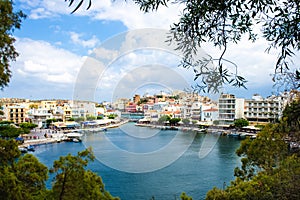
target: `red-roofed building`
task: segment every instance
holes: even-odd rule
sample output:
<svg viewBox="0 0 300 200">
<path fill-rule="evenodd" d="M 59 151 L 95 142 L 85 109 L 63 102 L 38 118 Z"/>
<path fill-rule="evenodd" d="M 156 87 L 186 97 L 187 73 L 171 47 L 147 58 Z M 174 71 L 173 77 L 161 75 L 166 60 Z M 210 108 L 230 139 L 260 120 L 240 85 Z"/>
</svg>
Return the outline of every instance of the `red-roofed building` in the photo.
<svg viewBox="0 0 300 200">
<path fill-rule="evenodd" d="M 203 110 L 203 121 L 213 121 L 218 119 L 218 114 L 219 116 L 218 109 L 216 108 L 211 108 Z"/>
</svg>

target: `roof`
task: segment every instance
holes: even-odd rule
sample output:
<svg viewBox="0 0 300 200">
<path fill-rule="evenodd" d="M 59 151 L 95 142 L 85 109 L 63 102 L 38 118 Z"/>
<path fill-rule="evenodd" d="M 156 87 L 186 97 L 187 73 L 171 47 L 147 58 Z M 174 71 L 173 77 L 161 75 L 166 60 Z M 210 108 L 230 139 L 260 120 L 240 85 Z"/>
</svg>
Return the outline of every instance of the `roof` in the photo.
<svg viewBox="0 0 300 200">
<path fill-rule="evenodd" d="M 67 133 L 66 136 L 69 137 L 80 137 L 83 135 L 81 133 L 73 132 L 69 133 Z"/>
<path fill-rule="evenodd" d="M 217 112 L 219 110 L 215 108 L 209 108 L 211 109 L 202 110 L 205 112 Z"/>
</svg>

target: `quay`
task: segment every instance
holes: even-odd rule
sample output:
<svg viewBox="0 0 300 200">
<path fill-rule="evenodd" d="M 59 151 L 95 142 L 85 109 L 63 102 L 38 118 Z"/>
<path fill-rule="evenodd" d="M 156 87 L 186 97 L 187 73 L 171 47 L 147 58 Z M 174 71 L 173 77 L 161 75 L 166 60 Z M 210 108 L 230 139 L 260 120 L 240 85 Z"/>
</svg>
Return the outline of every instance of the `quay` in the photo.
<svg viewBox="0 0 300 200">
<path fill-rule="evenodd" d="M 29 146 L 34 146 L 48 144 L 55 143 L 59 143 L 66 140 L 65 136 L 66 134 L 61 129 L 60 131 L 48 129 L 33 129 L 30 134 L 24 135 L 21 137 L 24 138 L 24 143 L 20 144 L 18 148 L 25 148 Z M 66 132 L 68 132 L 96 132 L 101 131 L 112 128 L 116 128 L 128 122 L 130 120 L 123 120 L 125 121 L 120 121 L 119 123 L 98 127 L 93 128 L 77 129 L 72 129 Z"/>
<path fill-rule="evenodd" d="M 59 142 L 57 139 L 53 138 L 42 138 L 44 139 L 39 139 L 25 140 L 23 144 L 19 145 L 19 148 L 24 148 L 30 146 L 34 146 L 46 144 L 56 143 Z"/>
<path fill-rule="evenodd" d="M 249 137 L 253 139 L 256 138 L 257 134 L 257 129 L 254 133 L 253 131 L 251 132 L 245 129 L 246 130 L 241 130 L 237 132 L 235 129 L 230 129 L 226 128 L 226 129 L 216 126 L 217 127 L 210 127 L 202 128 L 196 127 L 176 126 L 160 125 L 144 123 L 137 123 L 134 125 L 144 127 L 155 128 L 163 130 L 174 130 L 187 131 L 191 131 L 199 133 L 211 133 L 218 134 L 222 136 L 235 137 L 239 139 L 244 139 L 247 137 Z"/>
</svg>

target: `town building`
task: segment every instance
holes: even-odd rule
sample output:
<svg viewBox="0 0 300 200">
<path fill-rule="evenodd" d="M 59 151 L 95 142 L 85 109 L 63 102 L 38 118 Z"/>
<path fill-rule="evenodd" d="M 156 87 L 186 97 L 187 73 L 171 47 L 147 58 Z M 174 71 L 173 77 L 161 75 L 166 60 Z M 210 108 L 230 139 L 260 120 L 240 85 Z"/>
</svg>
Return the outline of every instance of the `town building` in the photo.
<svg viewBox="0 0 300 200">
<path fill-rule="evenodd" d="M 245 103 L 245 99 L 241 98 L 236 98 L 235 101 L 235 119 L 240 119 L 245 118 L 244 115 Z"/>
<path fill-rule="evenodd" d="M 46 124 L 46 120 L 49 119 L 54 118 L 52 112 L 46 108 L 39 108 L 37 109 L 33 108 L 28 111 L 28 117 L 31 123 L 37 124 L 39 126 L 37 127 L 42 127 Z"/>
<path fill-rule="evenodd" d="M 218 114 L 219 116 L 218 109 L 216 108 L 211 108 L 203 110 L 203 121 L 208 122 L 210 122 L 210 125 L 212 125 L 214 121 L 218 120 Z"/>
<path fill-rule="evenodd" d="M 125 112 L 126 107 L 127 105 L 130 101 L 130 99 L 126 98 L 121 98 L 117 99 L 114 103 L 113 101 L 113 108 L 123 112 Z"/>
<path fill-rule="evenodd" d="M 245 108 L 244 115 L 246 119 L 250 122 L 254 122 L 258 123 L 265 122 L 265 123 L 270 122 L 274 122 L 279 119 L 282 115 L 282 112 L 286 104 L 286 102 L 284 98 L 280 96 L 275 96 L 273 95 L 264 99 L 263 97 L 257 94 L 253 94 L 252 99 L 249 99 L 245 100 Z"/>
<path fill-rule="evenodd" d="M 5 119 L 8 121 L 11 121 L 18 124 L 21 123 L 26 122 L 26 112 L 27 110 L 25 106 L 16 104 L 17 105 L 8 105 L 4 106 L 3 110 L 5 115 Z"/>
<path fill-rule="evenodd" d="M 125 112 L 133 113 L 137 112 L 137 104 L 134 103 L 134 102 L 130 102 L 126 105 Z"/>
<path fill-rule="evenodd" d="M 133 98 L 133 102 L 136 104 L 138 104 L 140 101 L 141 100 L 140 95 L 136 94 Z"/>
<path fill-rule="evenodd" d="M 234 122 L 235 116 L 236 100 L 235 95 L 231 94 L 224 94 L 222 93 L 219 98 L 218 104 L 219 116 L 219 123 L 222 124 L 231 124 Z"/>
</svg>

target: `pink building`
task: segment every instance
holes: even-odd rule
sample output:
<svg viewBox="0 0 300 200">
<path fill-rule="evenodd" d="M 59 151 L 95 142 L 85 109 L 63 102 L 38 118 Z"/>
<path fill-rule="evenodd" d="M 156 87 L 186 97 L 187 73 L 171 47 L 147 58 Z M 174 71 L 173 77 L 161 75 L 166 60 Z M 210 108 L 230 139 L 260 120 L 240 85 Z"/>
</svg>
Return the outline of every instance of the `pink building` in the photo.
<svg viewBox="0 0 300 200">
<path fill-rule="evenodd" d="M 137 112 L 137 105 L 135 103 L 131 102 L 129 102 L 126 107 L 125 110 L 126 112 L 133 113 Z"/>
</svg>

